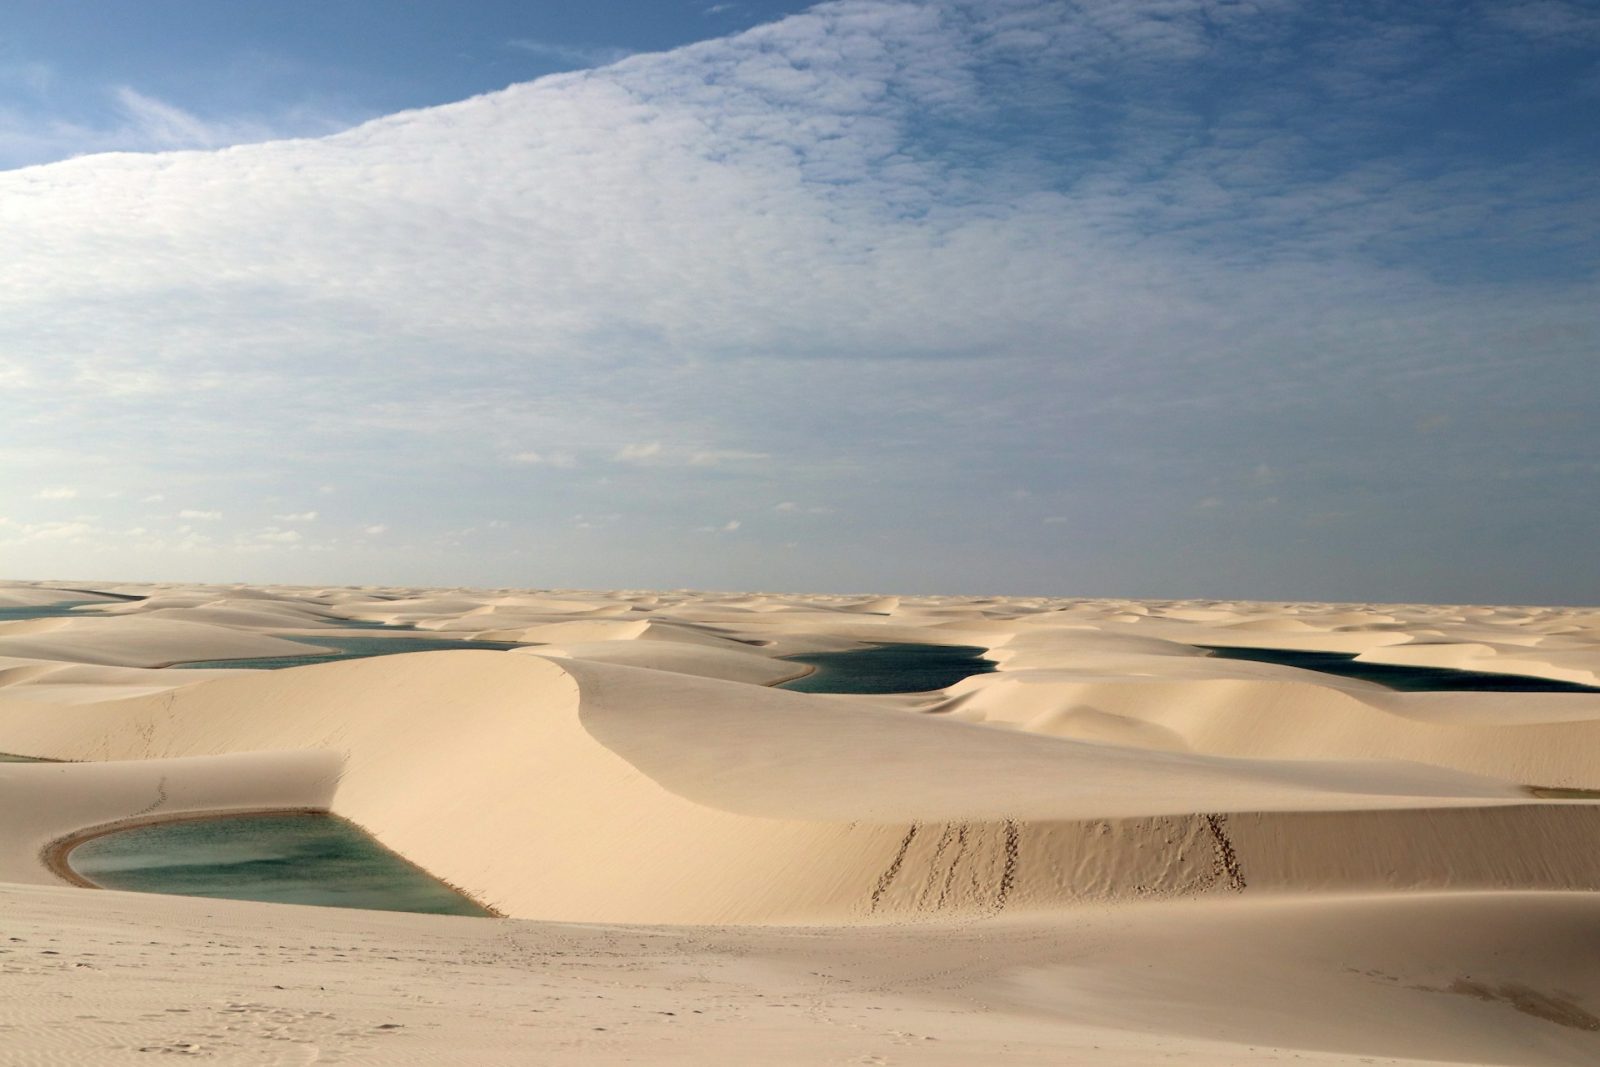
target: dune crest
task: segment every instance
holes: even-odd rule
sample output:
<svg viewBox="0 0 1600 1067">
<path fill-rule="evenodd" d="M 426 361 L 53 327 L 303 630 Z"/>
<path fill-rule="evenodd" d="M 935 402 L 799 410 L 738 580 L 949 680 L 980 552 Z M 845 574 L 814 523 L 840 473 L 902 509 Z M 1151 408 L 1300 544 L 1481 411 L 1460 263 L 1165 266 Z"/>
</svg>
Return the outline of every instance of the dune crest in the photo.
<svg viewBox="0 0 1600 1067">
<path fill-rule="evenodd" d="M 1582 1063 L 1600 1038 L 1600 991 L 1578 960 L 1600 878 L 1599 827 L 1600 693 L 1408 692 L 1303 668 L 1212 656 L 1215 645 L 1341 651 L 1370 660 L 1585 678 L 1600 664 L 1600 613 L 1570 609 L 741 594 L 117 587 L 99 600 L 60 588 L 8 586 L 15 611 L 0 626 L 0 752 L 75 762 L 0 765 L 0 884 L 23 915 L 48 916 L 66 891 L 97 915 L 147 914 L 115 894 L 62 889 L 46 858 L 88 830 L 165 817 L 279 808 L 333 811 L 508 919 L 520 943 L 541 943 L 565 922 L 717 926 L 717 943 L 763 953 L 760 984 L 783 989 L 803 936 L 853 982 L 896 966 L 960 972 L 963 992 L 1026 1019 L 1050 1049 L 1107 1052 L 1095 1061 L 1137 1063 L 1154 1048 L 1182 1048 L 1193 1062 L 1273 1062 L 1260 1042 L 1277 1041 L 1312 1063 L 1365 1055 L 1529 1064 Z M 786 656 L 899 643 L 974 645 L 998 668 L 928 693 L 818 694 L 773 688 L 806 669 Z M 358 916 L 328 921 L 368 938 L 463 937 L 419 915 L 372 921 Z M 173 670 L 161 663 L 313 653 L 329 661 L 277 670 Z M 1465 921 L 1480 925 L 1437 966 L 1385 944 L 1421 944 Z M 1403 1009 L 1421 1022 L 1388 1028 L 1323 1021 L 1322 1000 L 1356 1013 Z M 515 641 L 513 651 L 405 652 L 407 637 Z M 962 971 L 966 930 L 994 948 L 996 969 Z M 1238 954 L 1205 974 L 1169 958 L 1185 952 Z M 268 905 L 226 905 L 249 930 L 278 912 Z M 886 961 L 855 957 L 851 941 L 899 948 Z M 1253 998 L 1234 1004 L 1213 990 L 1222 975 Z M 371 658 L 343 659 L 329 644 L 358 639 Z M 1508 949 L 1519 937 L 1547 947 L 1548 959 Z"/>
</svg>

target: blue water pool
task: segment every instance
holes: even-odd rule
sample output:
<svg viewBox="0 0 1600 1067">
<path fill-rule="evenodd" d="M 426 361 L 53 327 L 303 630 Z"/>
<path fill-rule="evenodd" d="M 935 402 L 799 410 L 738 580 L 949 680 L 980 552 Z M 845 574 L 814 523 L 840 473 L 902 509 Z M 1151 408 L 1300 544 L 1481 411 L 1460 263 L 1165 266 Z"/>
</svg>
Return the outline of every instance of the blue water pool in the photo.
<svg viewBox="0 0 1600 1067">
<path fill-rule="evenodd" d="M 468 649 L 504 650 L 519 647 L 516 642 L 499 642 L 407 636 L 403 637 L 319 636 L 282 635 L 285 639 L 330 649 L 328 654 L 187 662 L 174 665 L 179 668 L 196 669 L 278 669 L 334 661 L 415 652 Z"/>
<path fill-rule="evenodd" d="M 353 824 L 332 815 L 311 813 L 274 813 L 216 817 L 156 824 L 94 837 L 72 849 L 66 860 L 74 872 L 90 882 L 109 889 L 231 899 L 440 914 L 486 916 L 488 911 L 387 849 Z"/>
<path fill-rule="evenodd" d="M 83 600 L 64 602 L 42 606 L 0 607 L 0 622 L 71 616 L 80 616 L 84 614 L 73 609 L 86 604 L 99 604 L 108 602 Z"/>
<path fill-rule="evenodd" d="M 1426 667 L 1387 665 L 1356 660 L 1354 654 L 1243 647 L 1196 646 L 1206 648 L 1217 657 L 1278 664 L 1369 681 L 1400 691 L 1460 691 L 1598 693 L 1600 688 L 1563 681 L 1527 676 Z"/>
<path fill-rule="evenodd" d="M 785 658 L 791 661 L 813 665 L 816 669 L 810 675 L 781 684 L 780 688 L 813 693 L 854 693 L 858 694 L 924 692 L 943 689 L 967 677 L 994 671 L 995 663 L 981 657 L 985 650 L 979 647 L 904 643 L 893 643 L 847 651 L 810 653 Z"/>
</svg>

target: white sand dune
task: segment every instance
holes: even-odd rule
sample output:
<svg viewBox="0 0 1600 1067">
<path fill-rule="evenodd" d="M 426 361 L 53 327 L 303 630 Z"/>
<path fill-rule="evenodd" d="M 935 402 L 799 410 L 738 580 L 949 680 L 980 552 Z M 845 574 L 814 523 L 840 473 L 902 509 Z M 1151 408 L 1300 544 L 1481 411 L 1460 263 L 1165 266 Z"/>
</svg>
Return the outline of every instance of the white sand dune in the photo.
<svg viewBox="0 0 1600 1067">
<path fill-rule="evenodd" d="M 1593 649 L 1582 643 L 1567 647 L 1546 646 L 1551 638 L 1530 636 L 1523 641 L 1503 640 L 1492 642 L 1464 641 L 1407 643 L 1364 652 L 1357 658 L 1376 663 L 1436 667 L 1487 672 L 1531 675 L 1593 686 L 1600 685 L 1600 662 Z"/>
<path fill-rule="evenodd" d="M 30 659 L 60 662 L 137 667 L 166 666 L 175 663 L 258 657 L 314 655 L 329 651 L 324 648 L 291 641 L 221 624 L 178 621 L 156 617 L 134 616 L 127 619 L 98 617 L 53 618 L 0 623 L 0 657 L 17 660 Z"/>
<path fill-rule="evenodd" d="M 373 831 L 385 843 L 506 914 L 535 918 L 645 922 L 845 921 L 903 911 L 939 910 L 924 894 L 901 891 L 933 880 L 962 886 L 942 907 L 983 912 L 1080 896 L 1156 891 L 1174 893 L 1214 880 L 1214 845 L 1204 819 L 1148 820 L 1139 817 L 1209 812 L 1437 807 L 1522 803 L 1527 796 L 1504 784 L 1416 765 L 1242 761 L 1065 742 L 717 680 L 590 662 L 464 651 L 344 662 L 222 679 L 154 697 L 92 705 L 12 707 L 0 729 L 0 748 L 56 758 L 142 760 L 302 748 L 339 753 L 344 763 L 331 808 Z M 1118 834 L 1151 839 L 1119 850 L 1066 844 L 1101 833 L 1107 817 L 1119 819 Z M 1110 865 L 1087 879 L 1061 882 L 1063 859 L 1041 856 L 1071 848 L 1071 866 Z M 616 880 L 611 867 L 621 855 L 638 877 Z"/>
<path fill-rule="evenodd" d="M 822 929 L 578 926 L 358 912 L 0 885 L 0 908 L 6 916 L 6 1053 L 19 1063 L 141 1064 L 169 1054 L 227 1063 L 881 1063 L 963 1065 L 978 1063 L 1147 1065 L 1522 1064 L 1538 1067 L 1592 1063 L 1597 979 L 1592 963 L 1600 910 L 1593 895 L 1535 893 L 1303 897 L 1078 908 L 1051 916 L 968 925 L 855 927 L 846 938 Z"/>
<path fill-rule="evenodd" d="M 39 607 L 94 603 L 105 604 L 119 603 L 118 598 L 98 592 L 59 587 L 41 586 L 32 584 L 0 581 L 0 609 Z"/>
<path fill-rule="evenodd" d="M 810 670 L 805 666 L 758 654 L 736 645 L 725 647 L 706 646 L 698 643 L 652 641 L 643 639 L 633 641 L 621 640 L 542 645 L 525 649 L 527 653 L 565 660 L 637 666 L 654 671 L 663 671 L 762 686 L 772 685 L 802 676 Z"/>
<path fill-rule="evenodd" d="M 34 1062 L 59 1062 L 81 1037 L 115 1063 L 142 1047 L 272 1063 L 268 1033 L 347 1062 L 710 1060 L 1105 1063 L 1407 1062 L 1600 1063 L 1600 985 L 1592 966 L 1600 908 L 1600 807 L 1580 791 L 1600 789 L 1600 693 L 1411 693 L 1295 668 L 1209 656 L 1198 646 L 1228 644 L 1359 652 L 1363 658 L 1587 681 L 1600 661 L 1600 613 L 1578 609 L 665 593 L 274 589 L 164 586 L 86 616 L 0 622 L 0 751 L 80 762 L 0 766 L 0 885 L 12 924 L 120 975 L 152 936 L 166 953 L 163 990 L 128 988 L 69 1039 L 54 997 L 71 973 L 33 949 L 0 956 L 19 981 L 1 1014 Z M 54 840 L 123 821 L 270 807 L 329 809 L 511 919 L 452 920 L 58 889 L 41 853 Z M 816 695 L 769 688 L 800 671 L 785 655 L 900 641 L 976 645 L 999 667 L 936 692 L 867 697 Z M 311 652 L 292 635 L 335 631 L 341 618 L 525 643 L 519 650 L 412 653 L 261 672 L 172 671 L 160 663 Z M 19 607 L 59 604 L 66 587 L 3 586 Z M 1577 789 L 1564 800 L 1530 794 L 1528 785 Z M 625 973 L 627 992 L 584 997 Z"/>
<path fill-rule="evenodd" d="M 0 763 L 0 806 L 6 813 L 6 832 L 0 843 L 0 882 L 58 884 L 60 880 L 40 864 L 41 853 L 54 841 L 89 829 L 136 819 L 214 812 L 284 809 L 327 810 L 335 791 L 341 764 L 335 752 L 297 750 L 284 752 L 250 752 L 219 756 L 82 763 Z"/>
</svg>

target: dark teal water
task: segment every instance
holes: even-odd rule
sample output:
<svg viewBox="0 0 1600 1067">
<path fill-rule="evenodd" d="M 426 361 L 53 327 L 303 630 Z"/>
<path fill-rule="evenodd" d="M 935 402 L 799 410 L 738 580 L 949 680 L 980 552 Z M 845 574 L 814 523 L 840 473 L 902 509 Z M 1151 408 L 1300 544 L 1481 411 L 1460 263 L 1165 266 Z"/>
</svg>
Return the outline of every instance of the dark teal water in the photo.
<svg viewBox="0 0 1600 1067">
<path fill-rule="evenodd" d="M 1370 681 L 1397 691 L 1458 691 L 1598 693 L 1600 688 L 1536 677 L 1438 668 L 1388 665 L 1358 661 L 1353 654 L 1241 647 L 1197 646 L 1206 648 L 1219 657 L 1284 665 Z"/>
<path fill-rule="evenodd" d="M 415 627 L 408 624 L 390 624 L 378 621 L 347 619 L 333 616 L 329 616 L 328 621 L 338 623 L 341 627 L 348 628 L 383 630 L 398 630 L 415 631 Z"/>
<path fill-rule="evenodd" d="M 224 817 L 153 825 L 93 838 L 72 850 L 67 861 L 80 875 L 108 889 L 191 896 L 452 915 L 488 916 L 487 911 L 390 851 L 347 821 L 331 815 L 283 813 Z"/>
<path fill-rule="evenodd" d="M 179 668 L 196 669 L 279 669 L 310 664 L 394 654 L 429 651 L 464 649 L 504 650 L 519 647 L 517 643 L 419 637 L 387 638 L 353 636 L 323 637 L 285 635 L 285 639 L 328 648 L 331 654 L 188 662 L 174 665 Z"/>
<path fill-rule="evenodd" d="M 11 607 L 0 607 L 0 622 L 79 615 L 85 614 L 72 610 L 79 606 L 92 603 L 108 603 L 101 601 L 72 601 L 45 606 Z"/>
<path fill-rule="evenodd" d="M 893 693 L 924 692 L 943 689 L 969 676 L 993 671 L 996 664 L 980 657 L 985 650 L 977 647 L 902 643 L 895 643 L 848 651 L 815 653 L 784 657 L 789 660 L 814 665 L 818 669 L 805 677 L 784 683 L 779 688 L 816 693 Z"/>
</svg>

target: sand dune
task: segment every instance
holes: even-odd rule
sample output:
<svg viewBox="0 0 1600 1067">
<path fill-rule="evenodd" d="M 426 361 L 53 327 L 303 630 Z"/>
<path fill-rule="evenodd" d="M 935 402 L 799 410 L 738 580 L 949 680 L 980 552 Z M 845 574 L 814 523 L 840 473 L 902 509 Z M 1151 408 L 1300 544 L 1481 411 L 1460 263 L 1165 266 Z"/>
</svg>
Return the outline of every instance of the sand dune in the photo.
<svg viewBox="0 0 1600 1067">
<path fill-rule="evenodd" d="M 87 830 L 128 820 L 209 812 L 302 808 L 326 811 L 336 790 L 341 763 L 335 753 L 306 750 L 282 752 L 247 752 L 221 756 L 105 762 L 12 764 L 0 762 L 0 805 L 6 813 L 6 833 L 0 840 L 0 882 L 57 884 L 59 880 L 39 862 L 43 850 L 54 841 Z"/>
<path fill-rule="evenodd" d="M 636 935 L 674 947 L 642 969 L 633 999 L 654 1004 L 709 959 L 746 958 L 737 996 L 820 997 L 854 1035 L 821 1033 L 797 1012 L 765 1034 L 805 1063 L 851 1054 L 950 1063 L 989 1059 L 1004 1044 L 1025 1061 L 1346 1062 L 1365 1056 L 1476 1063 L 1590 1063 L 1600 1059 L 1600 990 L 1592 976 L 1600 804 L 1532 796 L 1527 786 L 1600 789 L 1600 693 L 1399 693 L 1369 682 L 1210 655 L 1200 646 L 1233 644 L 1360 653 L 1363 659 L 1590 680 L 1600 662 L 1600 613 L 1578 609 L 668 593 L 272 589 L 164 586 L 106 601 L 86 615 L 0 622 L 0 751 L 79 762 L 0 765 L 0 875 L 20 916 L 99 951 L 127 924 L 187 923 L 189 945 L 217 920 L 234 940 L 262 945 L 282 908 L 59 890 L 40 853 L 51 841 L 124 820 L 271 807 L 330 809 L 511 919 L 499 922 L 305 913 L 334 939 L 484 959 L 481 938 L 508 938 L 540 959 L 581 941 L 571 965 L 595 975 L 632 926 L 579 934 L 554 922 L 718 925 L 691 945 L 669 929 Z M 864 697 L 771 689 L 801 669 L 782 656 L 905 641 L 979 646 L 998 667 L 937 692 Z M 548 1058 L 774 1056 L 748 1025 L 697 1019 L 677 1046 L 642 1024 L 608 1038 L 632 1008 L 554 1006 Z M 410 630 L 523 642 L 518 650 L 411 653 L 270 671 L 170 671 L 162 663 L 327 651 L 293 636 L 336 632 L 343 621 L 383 622 L 398 642 Z M 448 1033 L 469 1062 L 490 1062 L 515 1046 L 511 1002 L 494 1001 L 490 1031 L 473 1037 L 441 1015 L 434 1034 L 388 1035 L 421 1063 Z M 356 1061 L 391 1062 L 372 1036 L 324 1034 L 303 1010 L 292 1023 Z M 64 586 L 0 586 L 19 609 L 90 598 Z M 888 1003 L 938 1041 L 896 1037 L 859 1021 Z M 274 972 L 326 985 L 333 962 L 294 950 Z M 23 1009 L 42 1019 L 54 973 L 32 967 Z M 679 1004 L 704 1015 L 729 1001 L 691 990 Z M 198 969 L 175 985 L 189 1004 L 206 985 Z M 476 981 L 517 982 L 489 960 Z M 428 979 L 420 987 L 441 1004 L 456 994 Z"/>
<path fill-rule="evenodd" d="M 183 662 L 254 657 L 309 655 L 324 653 L 325 649 L 215 623 L 202 623 L 141 616 L 126 620 L 100 617 L 58 618 L 0 623 L 0 657 L 117 666 L 154 667 Z"/>
<path fill-rule="evenodd" d="M 119 602 L 118 598 L 98 592 L 59 587 L 0 581 L 0 608 L 25 608 L 90 603 L 113 604 Z"/>
<path fill-rule="evenodd" d="M 360 1064 L 455 1063 L 979 1063 L 1149 1065 L 1505 1064 L 1570 1065 L 1592 1062 L 1596 904 L 1591 894 L 1474 894 L 1285 898 L 1078 908 L 1052 916 L 964 925 L 855 927 L 843 938 L 822 929 L 577 926 L 354 912 L 0 885 L 0 906 L 7 917 L 7 1052 L 30 1062 L 148 1063 L 155 1054 L 246 1064 L 332 1060 Z"/>
<path fill-rule="evenodd" d="M 6 713 L 0 746 L 30 754 L 75 759 L 147 760 L 300 747 L 343 757 L 332 809 L 373 831 L 385 843 L 508 915 L 571 920 L 653 922 L 846 921 L 894 911 L 902 899 L 893 884 L 974 883 L 949 909 L 985 911 L 1063 897 L 1135 893 L 1135 884 L 1171 894 L 1211 876 L 1214 847 L 1202 820 L 1151 823 L 1140 816 L 1217 812 L 1511 804 L 1527 798 L 1507 785 L 1416 765 L 1238 761 L 1066 742 L 721 681 L 593 662 L 466 651 L 385 657 L 225 678 L 149 698 L 68 707 L 16 706 Z M 1137 843 L 1065 857 L 1065 842 L 1100 834 L 1109 816 Z M 1105 862 L 1091 880 L 1062 880 L 1062 869 Z M 903 910 L 932 910 L 922 894 L 912 894 Z M 635 878 L 612 876 L 623 855 Z M 1181 823 L 1182 841 L 1156 848 Z"/>
</svg>

